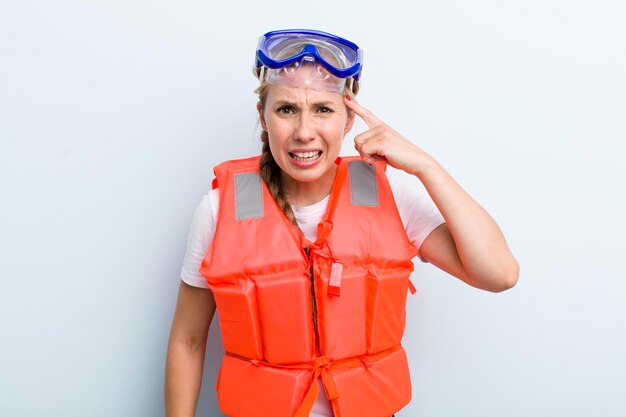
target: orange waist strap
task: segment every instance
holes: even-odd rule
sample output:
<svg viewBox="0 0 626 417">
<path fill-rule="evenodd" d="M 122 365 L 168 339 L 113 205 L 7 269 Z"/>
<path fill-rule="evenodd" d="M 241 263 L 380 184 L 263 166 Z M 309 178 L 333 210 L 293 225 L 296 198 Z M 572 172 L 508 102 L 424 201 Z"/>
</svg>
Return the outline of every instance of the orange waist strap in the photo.
<svg viewBox="0 0 626 417">
<path fill-rule="evenodd" d="M 303 400 L 294 417 L 308 417 L 311 410 L 317 398 L 319 391 L 317 380 L 321 376 L 329 400 L 336 400 L 339 396 L 338 390 L 329 372 L 331 368 L 341 369 L 344 368 L 353 368 L 359 366 L 364 366 L 368 368 L 375 362 L 387 356 L 397 350 L 400 346 L 398 346 L 370 355 L 362 355 L 334 361 L 330 361 L 326 356 L 320 356 L 312 363 L 284 364 L 276 364 L 270 363 L 260 360 L 246 358 L 229 352 L 225 352 L 226 355 L 249 362 L 256 366 L 267 366 L 280 369 L 305 370 L 310 370 L 313 372 L 310 385 Z"/>
</svg>

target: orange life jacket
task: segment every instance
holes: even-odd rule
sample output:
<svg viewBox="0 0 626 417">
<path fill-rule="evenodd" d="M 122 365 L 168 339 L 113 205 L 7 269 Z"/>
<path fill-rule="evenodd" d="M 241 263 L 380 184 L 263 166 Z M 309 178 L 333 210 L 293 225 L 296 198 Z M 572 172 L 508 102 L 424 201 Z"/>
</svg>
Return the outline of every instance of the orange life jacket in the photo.
<svg viewBox="0 0 626 417">
<path fill-rule="evenodd" d="M 273 198 L 259 174 L 259 156 L 225 162 L 215 167 L 215 184 L 220 190 L 220 205 L 214 237 L 200 268 L 215 296 L 225 352 L 217 384 L 219 407 L 230 417 L 307 417 L 318 395 L 318 377 L 322 382 L 336 417 L 387 417 L 408 404 L 411 398 L 411 385 L 406 353 L 400 343 L 405 327 L 407 289 L 414 290 L 409 280 L 417 250 L 408 239 L 399 215 L 385 172 L 386 165 L 379 162 L 371 167 L 356 157 L 337 158 L 337 174 L 332 186 L 327 210 L 319 226 L 316 242 L 307 241 L 296 226 L 288 220 Z"/>
</svg>

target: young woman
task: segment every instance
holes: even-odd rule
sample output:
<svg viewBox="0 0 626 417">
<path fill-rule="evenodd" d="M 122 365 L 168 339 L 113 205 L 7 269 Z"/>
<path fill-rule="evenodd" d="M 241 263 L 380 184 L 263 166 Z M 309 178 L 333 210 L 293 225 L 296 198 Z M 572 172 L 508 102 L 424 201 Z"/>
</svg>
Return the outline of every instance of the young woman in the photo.
<svg viewBox="0 0 626 417">
<path fill-rule="evenodd" d="M 406 353 L 400 344 L 405 324 L 405 304 L 415 255 L 475 287 L 497 293 L 515 285 L 520 269 L 494 219 L 457 184 L 438 162 L 355 101 L 362 68 L 362 52 L 354 43 L 327 33 L 308 30 L 287 30 L 266 33 L 259 41 L 255 73 L 260 80 L 258 110 L 263 131 L 261 156 L 224 162 L 216 167 L 213 187 L 196 210 L 190 234 L 169 345 L 166 375 L 166 407 L 168 417 L 194 416 L 200 386 L 207 333 L 217 306 L 225 352 L 217 385 L 220 409 L 231 417 L 278 416 L 388 417 L 411 401 L 411 388 Z M 342 142 L 358 115 L 370 129 L 356 136 L 353 143 L 361 157 L 338 157 Z"/>
</svg>

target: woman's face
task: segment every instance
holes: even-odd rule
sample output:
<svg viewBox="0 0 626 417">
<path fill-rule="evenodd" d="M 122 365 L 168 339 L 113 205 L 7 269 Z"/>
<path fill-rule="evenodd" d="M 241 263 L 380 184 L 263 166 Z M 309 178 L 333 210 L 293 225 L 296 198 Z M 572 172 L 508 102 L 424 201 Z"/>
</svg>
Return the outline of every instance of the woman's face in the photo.
<svg viewBox="0 0 626 417">
<path fill-rule="evenodd" d="M 289 178 L 283 177 L 286 182 L 291 180 L 303 183 L 309 183 L 323 179 L 332 181 L 336 171 L 335 160 L 339 154 L 343 138 L 353 125 L 354 113 L 348 112 L 341 94 L 305 88 L 296 88 L 283 85 L 270 85 L 264 109 L 258 104 L 261 127 L 268 132 L 270 149 L 277 164 Z"/>
</svg>

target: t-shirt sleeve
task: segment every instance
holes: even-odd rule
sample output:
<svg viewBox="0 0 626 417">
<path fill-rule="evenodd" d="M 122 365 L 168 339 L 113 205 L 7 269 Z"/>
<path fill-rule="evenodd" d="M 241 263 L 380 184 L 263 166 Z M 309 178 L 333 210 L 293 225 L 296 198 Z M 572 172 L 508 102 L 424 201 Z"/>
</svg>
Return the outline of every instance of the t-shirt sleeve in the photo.
<svg viewBox="0 0 626 417">
<path fill-rule="evenodd" d="M 430 233 L 441 224 L 445 223 L 445 220 L 431 198 L 424 186 L 418 178 L 395 168 L 388 166 L 386 171 L 390 186 L 401 218 L 409 239 L 418 250 L 419 250 L 423 242 Z M 422 262 L 429 262 L 424 258 L 419 255 L 418 256 Z"/>
<path fill-rule="evenodd" d="M 190 227 L 184 259 L 181 271 L 181 279 L 188 284 L 195 287 L 208 288 L 208 285 L 204 277 L 200 274 L 199 269 L 214 235 L 219 198 L 219 193 L 218 189 L 214 189 L 205 194 L 195 210 Z"/>
</svg>

